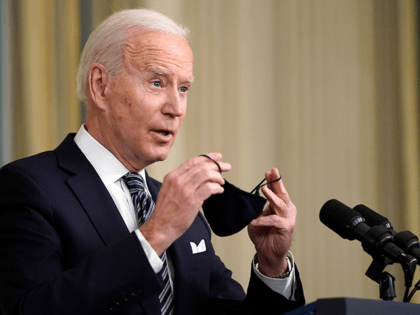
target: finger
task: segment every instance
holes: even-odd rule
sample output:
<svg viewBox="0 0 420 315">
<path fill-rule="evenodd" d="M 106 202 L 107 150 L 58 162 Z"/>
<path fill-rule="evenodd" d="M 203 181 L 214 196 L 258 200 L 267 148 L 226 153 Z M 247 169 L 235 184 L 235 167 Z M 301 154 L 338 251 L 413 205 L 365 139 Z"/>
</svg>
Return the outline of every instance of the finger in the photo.
<svg viewBox="0 0 420 315">
<path fill-rule="evenodd" d="M 163 184 L 169 187 L 173 186 L 183 190 L 192 192 L 196 190 L 199 186 L 206 182 L 213 182 L 219 185 L 223 185 L 225 182 L 224 178 L 218 170 L 216 166 L 211 160 L 209 164 L 205 164 L 202 160 L 204 158 L 198 158 L 198 157 L 189 160 L 185 163 L 179 168 L 167 174 L 164 178 Z"/>
<path fill-rule="evenodd" d="M 193 171 L 192 171 L 188 174 L 189 178 L 187 180 L 191 181 L 191 182 L 196 184 L 196 187 L 198 187 L 204 183 L 209 182 L 213 182 L 222 185 L 226 182 L 225 181 L 223 177 L 219 171 L 213 168 L 208 168 L 200 169 L 198 168 Z"/>
<path fill-rule="evenodd" d="M 282 198 L 281 200 L 281 197 L 276 195 L 274 192 L 267 187 L 265 186 L 264 185 L 261 189 L 261 191 L 267 199 L 269 202 L 272 209 L 276 214 L 280 214 L 280 211 L 281 209 L 286 207 L 286 204 Z"/>
<path fill-rule="evenodd" d="M 212 153 L 208 153 L 204 154 L 206 155 L 212 159 L 216 161 L 221 161 L 222 157 L 222 154 L 219 152 L 210 152 Z"/>
<path fill-rule="evenodd" d="M 273 227 L 280 228 L 282 225 L 282 218 L 276 215 L 270 215 L 268 216 L 261 216 L 253 220 L 250 224 L 254 226 L 265 227 Z"/>
<path fill-rule="evenodd" d="M 277 196 L 280 192 L 281 194 L 281 186 L 279 182 L 280 181 L 275 181 L 281 177 L 277 168 L 273 168 L 269 173 L 271 177 L 270 178 L 270 184 L 268 184 L 268 186 Z"/>
<path fill-rule="evenodd" d="M 278 194 L 283 201 L 287 204 L 291 202 L 290 198 L 287 191 L 285 187 L 282 179 L 279 181 L 278 181 L 280 188 L 279 194 Z"/>
<path fill-rule="evenodd" d="M 213 153 L 208 153 L 203 156 L 207 159 L 207 162 L 213 162 L 213 163 L 217 168 L 218 170 L 222 172 L 226 172 L 230 170 L 231 169 L 231 165 L 228 163 L 222 161 L 222 154 L 218 152 L 211 152 Z M 220 170 L 219 168 L 220 166 Z"/>
<path fill-rule="evenodd" d="M 272 191 L 287 204 L 291 202 L 290 198 L 286 189 L 283 182 L 283 179 L 278 180 L 266 186 Z M 279 173 L 277 169 L 273 169 L 271 174 L 269 171 L 270 177 L 271 175 L 270 179 L 274 180 L 280 178 L 280 177 Z M 273 177 L 273 173 L 275 179 L 272 179 Z"/>
<path fill-rule="evenodd" d="M 220 173 L 222 173 L 222 170 L 218 162 L 207 155 L 203 154 L 205 155 L 199 155 L 206 158 L 212 161 L 216 164 L 218 168 Z"/>
<path fill-rule="evenodd" d="M 224 172 L 229 172 L 227 171 L 231 170 L 231 166 L 230 164 L 225 162 L 220 161 L 218 162 L 220 167 L 223 173 Z"/>
<path fill-rule="evenodd" d="M 215 194 L 220 194 L 224 191 L 223 187 L 216 183 L 211 182 L 207 182 L 205 183 L 204 183 L 198 187 L 195 193 L 196 197 L 197 197 L 204 202 L 207 199 L 212 195 Z"/>
</svg>

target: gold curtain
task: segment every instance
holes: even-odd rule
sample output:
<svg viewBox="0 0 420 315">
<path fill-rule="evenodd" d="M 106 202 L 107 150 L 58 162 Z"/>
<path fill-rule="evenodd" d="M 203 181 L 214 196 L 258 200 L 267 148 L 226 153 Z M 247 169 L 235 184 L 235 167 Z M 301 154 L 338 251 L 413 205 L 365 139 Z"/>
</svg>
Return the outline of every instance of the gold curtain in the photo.
<svg viewBox="0 0 420 315">
<path fill-rule="evenodd" d="M 388 217 L 398 231 L 408 229 L 419 236 L 420 181 L 419 177 L 418 72 L 418 3 L 414 0 L 316 0 L 263 0 L 216 0 L 128 1 L 92 0 L 92 25 L 96 25 L 115 10 L 140 6 L 156 9 L 190 27 L 196 79 L 190 92 L 187 118 L 168 159 L 150 167 L 148 171 L 159 179 L 189 158 L 211 151 L 220 151 L 233 167 L 225 178 L 245 190 L 251 190 L 263 177 L 265 171 L 278 166 L 288 191 L 299 211 L 292 249 L 301 274 L 308 302 L 323 297 L 341 296 L 378 298 L 378 285 L 364 275 L 371 261 L 358 242 L 345 241 L 320 223 L 318 217 L 320 208 L 328 199 L 335 198 L 352 207 L 362 203 Z M 74 78 L 78 53 L 65 56 L 65 43 L 72 52 L 78 52 L 78 1 L 25 0 L 16 5 L 17 48 L 15 107 L 16 157 L 53 148 L 69 130 L 76 131 L 80 125 L 77 102 L 74 97 Z M 246 290 L 254 250 L 245 230 L 236 235 L 226 238 L 213 237 L 216 251 Z M 397 265 L 386 269 L 397 277 L 397 294 L 401 301 L 403 277 Z M 64 62 L 67 58 L 71 59 L 71 65 Z"/>
<path fill-rule="evenodd" d="M 75 79 L 80 52 L 79 1 L 75 0 L 62 1 L 46 0 L 23 0 L 13 2 L 14 43 L 13 64 L 13 92 L 14 132 L 15 136 L 13 157 L 18 158 L 52 149 L 61 141 L 68 132 L 76 130 L 81 123 L 80 105 L 75 96 Z"/>
</svg>

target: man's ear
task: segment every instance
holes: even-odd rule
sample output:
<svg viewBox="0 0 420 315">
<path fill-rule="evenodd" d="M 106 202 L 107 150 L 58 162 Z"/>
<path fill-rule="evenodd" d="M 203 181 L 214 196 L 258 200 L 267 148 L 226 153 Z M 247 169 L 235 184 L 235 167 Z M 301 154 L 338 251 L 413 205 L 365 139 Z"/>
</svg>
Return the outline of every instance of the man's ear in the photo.
<svg viewBox="0 0 420 315">
<path fill-rule="evenodd" d="M 109 75 L 106 70 L 105 66 L 99 63 L 95 63 L 90 66 L 88 81 L 88 91 L 92 100 L 98 107 L 103 108 L 106 97 L 105 92 L 108 87 L 109 81 Z"/>
</svg>

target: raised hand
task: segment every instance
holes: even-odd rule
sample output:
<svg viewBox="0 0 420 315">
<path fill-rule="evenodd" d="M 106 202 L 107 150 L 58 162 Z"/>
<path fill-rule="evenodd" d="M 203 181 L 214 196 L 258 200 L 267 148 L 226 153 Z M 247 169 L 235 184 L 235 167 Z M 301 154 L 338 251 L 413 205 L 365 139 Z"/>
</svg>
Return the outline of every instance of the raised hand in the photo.
<svg viewBox="0 0 420 315">
<path fill-rule="evenodd" d="M 154 210 L 148 221 L 139 229 L 159 256 L 165 250 L 178 238 L 185 232 L 192 223 L 204 201 L 213 194 L 219 194 L 223 192 L 223 188 L 224 180 L 219 170 L 218 165 L 208 158 L 203 156 L 192 158 L 178 168 L 164 176 L 163 184 L 158 196 Z M 221 161 L 222 157 L 221 153 L 210 153 L 206 154 L 219 164 L 222 172 L 226 172 L 231 169 L 231 165 Z"/>
<path fill-rule="evenodd" d="M 268 277 L 275 277 L 281 275 L 287 271 L 287 262 L 285 258 L 290 247 L 296 219 L 296 208 L 290 199 L 282 180 L 270 184 L 261 188 L 263 194 L 268 199 L 269 203 L 260 216 L 252 221 L 248 226 L 248 233 L 256 249 L 259 266 L 259 270 Z M 274 181 L 280 177 L 278 170 L 274 168 L 269 172 L 265 173 L 267 182 Z"/>
</svg>

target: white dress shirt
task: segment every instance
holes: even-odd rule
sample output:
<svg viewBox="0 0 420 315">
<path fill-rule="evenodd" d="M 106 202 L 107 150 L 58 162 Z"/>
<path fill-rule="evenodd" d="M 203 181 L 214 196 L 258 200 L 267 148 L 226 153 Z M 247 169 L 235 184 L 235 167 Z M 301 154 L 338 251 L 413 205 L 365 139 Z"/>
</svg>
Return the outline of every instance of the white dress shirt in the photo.
<svg viewBox="0 0 420 315">
<path fill-rule="evenodd" d="M 95 169 L 114 201 L 127 227 L 130 232 L 135 232 L 154 271 L 158 273 L 163 265 L 162 261 L 141 233 L 137 226 L 137 214 L 134 207 L 129 190 L 126 185 L 122 177 L 130 171 L 109 151 L 91 136 L 82 125 L 74 139 L 77 145 Z M 296 281 L 295 276 L 294 260 L 292 255 L 289 251 L 288 257 L 290 262 L 291 272 L 288 278 L 280 279 L 275 279 L 267 277 L 260 273 L 253 261 L 253 269 L 257 276 L 268 286 L 274 291 L 281 294 L 289 299 L 294 300 L 293 294 Z M 171 284 L 173 286 L 173 267 L 169 256 L 168 261 Z M 144 169 L 138 173 L 143 177 L 147 193 L 149 193 L 145 177 L 145 171 Z"/>
</svg>

